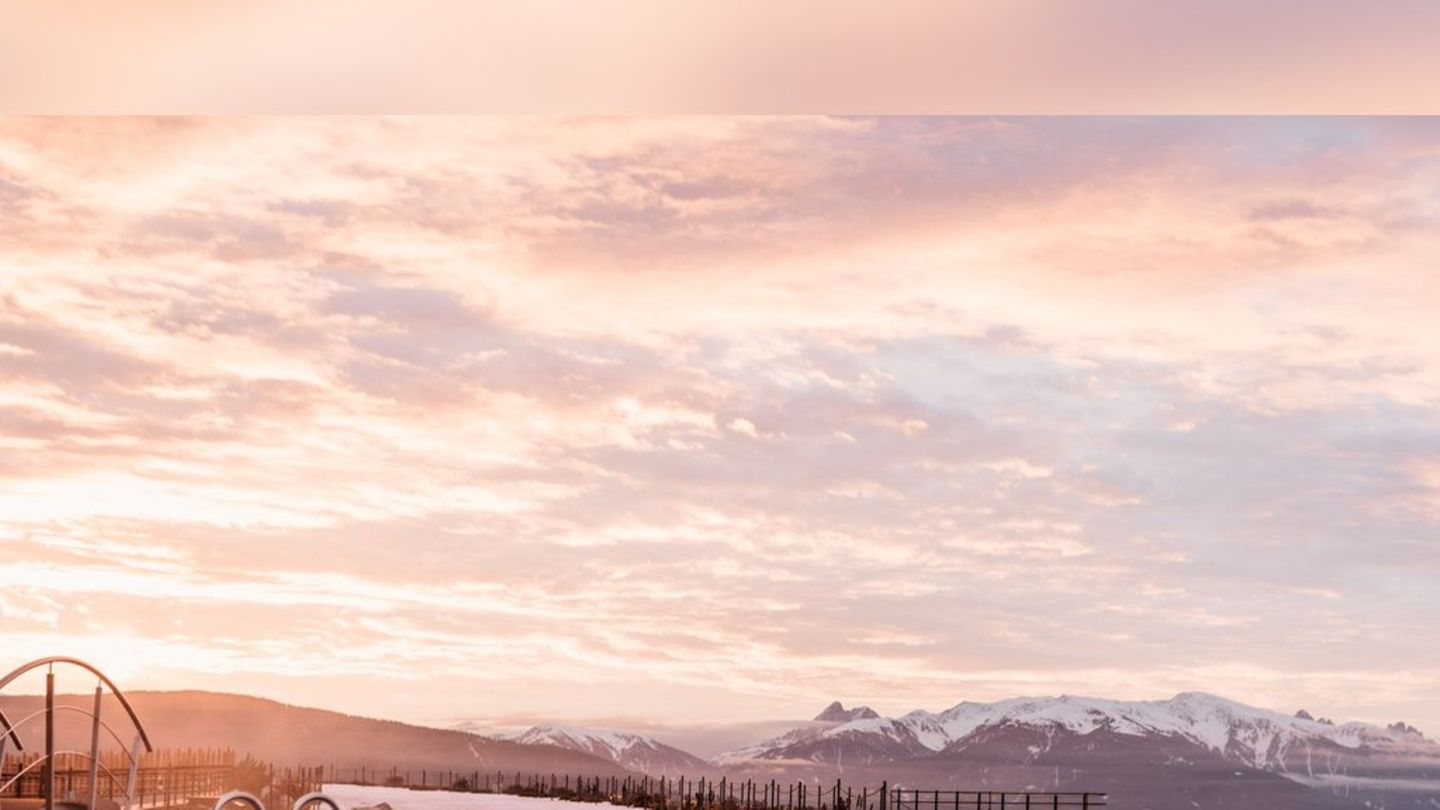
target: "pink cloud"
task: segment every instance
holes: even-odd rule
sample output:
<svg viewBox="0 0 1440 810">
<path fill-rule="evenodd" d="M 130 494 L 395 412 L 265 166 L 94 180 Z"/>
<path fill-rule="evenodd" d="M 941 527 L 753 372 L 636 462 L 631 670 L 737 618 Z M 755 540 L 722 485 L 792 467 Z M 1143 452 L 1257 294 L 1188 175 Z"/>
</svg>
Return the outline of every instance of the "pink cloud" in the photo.
<svg viewBox="0 0 1440 810">
<path fill-rule="evenodd" d="M 456 685 L 483 662 L 495 694 L 531 708 L 582 682 L 616 682 L 616 706 L 638 713 L 650 690 L 715 697 L 718 712 L 800 706 L 854 683 L 879 699 L 954 702 L 958 689 L 1104 691 L 1119 661 L 1164 692 L 1193 685 L 1266 701 L 1282 678 L 1304 674 L 1344 714 L 1341 685 L 1392 679 L 1391 660 L 1409 661 L 1385 711 L 1420 717 L 1435 610 L 1407 578 L 1427 560 L 1436 511 L 1428 482 L 1440 344 L 1432 311 L 1440 155 L 1431 122 L 1363 120 L 405 119 L 9 120 L 0 134 L 0 350 L 0 607 L 17 643 L 60 645 L 111 657 L 128 638 L 202 682 L 299 698 L 335 678 L 323 701 L 353 709 L 362 690 L 403 677 L 397 660 Z M 1179 631 L 1194 639 L 1217 683 L 1182 683 L 1190 670 L 1165 643 Z M 324 633 L 352 639 L 342 674 L 307 649 Z M 540 659 L 554 664 L 547 684 L 527 686 Z M 1333 639 L 1366 639 L 1363 661 Z M 142 665 L 135 681 L 176 685 Z"/>
</svg>

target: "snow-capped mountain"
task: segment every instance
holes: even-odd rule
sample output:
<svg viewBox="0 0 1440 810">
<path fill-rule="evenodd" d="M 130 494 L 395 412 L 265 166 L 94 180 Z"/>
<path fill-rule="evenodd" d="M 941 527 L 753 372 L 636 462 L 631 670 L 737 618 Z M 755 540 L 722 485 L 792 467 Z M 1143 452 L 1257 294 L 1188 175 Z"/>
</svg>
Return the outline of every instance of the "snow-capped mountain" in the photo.
<svg viewBox="0 0 1440 810">
<path fill-rule="evenodd" d="M 889 750 L 893 747 L 883 744 L 884 736 L 870 737 L 875 728 L 892 724 L 866 705 L 847 710 L 840 701 L 834 701 L 810 722 L 793 728 L 781 735 L 740 749 L 719 755 L 715 761 L 722 766 L 739 766 L 753 761 L 768 760 L 767 765 L 792 759 L 784 752 L 796 747 L 801 747 L 829 732 L 836 731 L 829 739 L 858 747 L 877 745 L 884 749 L 859 758 L 866 761 L 884 761 L 890 758 L 920 751 Z M 815 760 L 802 755 L 799 759 L 806 765 Z"/>
<path fill-rule="evenodd" d="M 722 757 L 726 766 L 812 773 L 828 771 L 933 784 L 937 780 L 982 784 L 994 778 L 1001 784 L 1061 784 L 1064 771 L 1078 784 L 1113 781 L 1133 796 L 1140 792 L 1157 797 L 1151 807 L 1171 805 L 1165 791 L 1189 797 L 1179 804 L 1185 807 L 1221 784 L 1260 807 L 1328 807 L 1316 794 L 1338 795 L 1338 806 L 1353 806 L 1348 797 L 1362 798 L 1374 807 L 1440 807 L 1440 746 L 1402 723 L 1386 727 L 1360 723 L 1336 724 L 1257 708 L 1205 693 L 1185 693 L 1161 701 L 1123 701 L 1069 696 L 1013 699 L 989 703 L 963 702 L 941 712 L 915 711 L 898 718 L 862 717 L 842 722 L 815 722 Z M 1210 801 L 1234 801 L 1226 794 L 1210 794 Z"/>
<path fill-rule="evenodd" d="M 611 761 L 629 770 L 654 776 L 702 776 L 714 769 L 709 762 L 682 750 L 645 736 L 624 732 L 578 728 L 568 726 L 548 725 L 533 727 L 512 738 L 514 742 L 530 745 L 549 745 L 584 753 Z"/>
<path fill-rule="evenodd" d="M 1252 707 L 1209 694 L 1191 692 L 1164 701 L 1124 701 L 1079 697 L 1017 698 L 991 703 L 963 702 L 939 713 L 917 710 L 898 718 L 884 718 L 872 713 L 843 722 L 809 725 L 724 757 L 728 762 L 748 759 L 820 761 L 837 740 L 869 762 L 964 750 L 977 732 L 1003 727 L 1036 729 L 1051 740 L 1060 735 L 1087 735 L 1101 729 L 1120 735 L 1173 737 L 1186 740 L 1233 761 L 1256 769 L 1285 772 L 1301 767 L 1307 756 L 1313 770 L 1315 757 L 1371 749 L 1418 746 L 1440 749 L 1413 730 L 1401 726 L 1383 727 L 1361 723 L 1337 725 Z M 836 702 L 817 719 L 835 715 Z"/>
</svg>

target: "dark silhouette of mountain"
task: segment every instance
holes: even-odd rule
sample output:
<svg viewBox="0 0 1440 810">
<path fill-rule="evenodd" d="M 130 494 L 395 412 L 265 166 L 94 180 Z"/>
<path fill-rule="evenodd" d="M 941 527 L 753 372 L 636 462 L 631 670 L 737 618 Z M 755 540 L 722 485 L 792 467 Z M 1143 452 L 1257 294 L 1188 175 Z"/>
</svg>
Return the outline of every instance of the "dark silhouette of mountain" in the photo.
<svg viewBox="0 0 1440 810">
<path fill-rule="evenodd" d="M 194 691 L 161 692 L 127 691 L 127 695 L 157 748 L 227 748 L 281 765 L 332 765 L 343 770 L 363 767 L 387 772 L 392 768 L 413 770 L 418 782 L 420 770 L 493 773 L 502 772 L 581 774 L 589 776 L 626 774 L 625 769 L 610 760 L 551 745 L 531 745 L 458 731 L 438 729 L 288 705 L 271 700 L 240 695 Z M 74 712 L 57 713 L 57 734 L 63 747 L 88 748 L 89 719 Z M 0 696 L 0 708 L 14 721 L 44 707 L 42 696 Z M 131 736 L 121 708 L 108 695 L 101 712 L 128 744 Z M 38 719 L 20 727 L 23 741 L 32 749 L 40 747 L 44 727 Z M 58 704 L 89 708 L 93 696 L 57 695 Z"/>
</svg>

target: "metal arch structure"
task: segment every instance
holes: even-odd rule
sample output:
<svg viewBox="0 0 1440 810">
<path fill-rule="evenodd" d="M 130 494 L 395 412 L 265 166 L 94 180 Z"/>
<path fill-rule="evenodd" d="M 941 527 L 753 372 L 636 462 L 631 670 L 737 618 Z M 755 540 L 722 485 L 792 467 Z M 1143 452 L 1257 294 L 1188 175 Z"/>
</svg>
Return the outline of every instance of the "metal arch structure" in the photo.
<svg viewBox="0 0 1440 810">
<path fill-rule="evenodd" d="M 19 771 L 2 787 L 6 787 L 37 767 L 44 764 L 43 758 L 34 761 L 27 765 Z M 124 785 L 111 769 L 101 763 L 97 763 L 98 768 L 112 783 L 120 786 Z M 54 752 L 58 755 L 72 755 L 87 759 L 91 757 L 87 752 L 76 750 L 63 750 Z"/>
<path fill-rule="evenodd" d="M 265 805 L 251 793 L 247 793 L 242 790 L 233 790 L 215 800 L 215 804 L 210 810 L 217 810 L 232 802 L 249 805 L 251 810 L 265 810 Z"/>
<path fill-rule="evenodd" d="M 332 810 L 342 810 L 333 798 L 322 792 L 316 791 L 304 795 L 298 798 L 292 806 L 292 810 L 304 810 L 305 807 L 313 803 L 320 803 L 326 805 Z"/>
<path fill-rule="evenodd" d="M 1 709 L 0 712 L 0 732 L 0 744 L 6 739 L 13 741 L 18 751 L 23 751 L 24 747 L 14 726 Z"/>
<path fill-rule="evenodd" d="M 120 689 L 102 672 L 96 667 L 82 660 L 72 657 L 57 656 L 37 659 L 19 667 L 0 679 L 0 691 L 23 674 L 38 668 L 58 664 L 66 664 L 76 666 L 86 670 L 97 676 L 102 683 L 109 688 L 126 712 L 144 744 L 147 752 L 154 751 L 149 738 L 138 716 Z M 17 738 L 17 748 L 19 743 Z"/>
<path fill-rule="evenodd" d="M 52 656 L 28 662 L 0 678 L 0 690 L 28 672 L 44 667 L 48 668 L 46 675 L 45 707 L 42 711 L 23 719 L 22 723 L 42 714 L 45 718 L 45 753 L 32 766 L 44 763 L 42 782 L 45 795 L 45 810 L 55 810 L 55 716 L 58 710 L 74 711 L 90 717 L 92 721 L 90 753 L 74 752 L 87 757 L 90 762 L 89 796 L 88 809 L 93 810 L 97 807 L 100 770 L 113 782 L 119 781 L 110 770 L 101 765 L 99 755 L 100 732 L 102 728 L 119 742 L 119 737 L 101 718 L 103 690 L 107 686 L 125 711 L 136 731 L 136 737 L 129 754 L 130 766 L 129 779 L 124 788 L 127 808 L 133 799 L 142 744 L 146 752 L 153 751 L 148 734 L 138 716 L 121 690 L 98 668 L 80 659 L 62 656 Z M 55 677 L 54 668 L 56 664 L 72 665 L 85 670 L 97 677 L 100 683 L 95 687 L 93 711 L 72 707 L 56 707 L 55 702 Z M 5 748 L 12 739 L 19 751 L 24 749 L 13 723 L 0 714 L 4 734 L 0 732 L 0 762 L 3 762 Z"/>
<path fill-rule="evenodd" d="M 98 718 L 95 713 L 78 707 L 57 705 L 53 707 L 53 712 L 72 712 L 92 719 L 92 723 L 98 721 L 99 728 L 109 734 L 131 762 L 137 762 L 138 753 L 125 748 L 125 744 L 114 729 L 102 719 Z M 16 721 L 14 725 L 18 727 L 36 718 L 44 716 L 48 709 L 42 708 Z M 56 751 L 55 754 L 68 753 L 77 753 L 88 756 L 82 752 L 68 752 Z M 3 749 L 3 739 L 0 739 L 0 749 Z M 17 750 L 24 749 L 17 746 Z"/>
<path fill-rule="evenodd" d="M 262 801 L 252 794 L 241 790 L 235 790 L 218 797 L 211 810 L 221 810 L 231 803 L 238 803 L 249 806 L 249 810 L 266 810 Z M 326 805 L 332 810 L 342 810 L 336 801 L 325 793 L 317 791 L 303 795 L 297 799 L 292 806 L 292 810 L 301 810 L 310 804 L 317 803 Z"/>
</svg>

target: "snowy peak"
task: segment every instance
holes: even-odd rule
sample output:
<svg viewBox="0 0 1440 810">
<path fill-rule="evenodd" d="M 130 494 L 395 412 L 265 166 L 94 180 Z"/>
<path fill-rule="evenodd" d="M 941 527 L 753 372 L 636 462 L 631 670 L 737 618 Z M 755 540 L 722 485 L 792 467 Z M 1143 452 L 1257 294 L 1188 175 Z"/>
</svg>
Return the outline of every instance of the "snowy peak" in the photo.
<svg viewBox="0 0 1440 810">
<path fill-rule="evenodd" d="M 614 759 L 636 745 L 644 745 L 648 740 L 637 735 L 620 732 L 586 729 L 568 726 L 548 725 L 533 727 L 514 737 L 513 741 L 525 744 L 547 744 L 577 750 L 594 749 L 607 758 Z"/>
<path fill-rule="evenodd" d="M 847 710 L 840 701 L 835 701 L 814 718 L 815 721 L 844 723 L 856 720 L 877 719 L 881 716 L 868 706 L 860 706 Z"/>
<path fill-rule="evenodd" d="M 927 755 L 934 752 L 916 739 L 912 729 L 902 721 L 882 717 L 871 711 L 868 716 L 847 722 L 814 721 L 782 735 L 719 757 L 716 762 L 726 765 L 762 764 L 845 765 L 874 765 Z"/>
<path fill-rule="evenodd" d="M 1440 749 L 1407 726 L 1383 727 L 1360 723 L 1336 724 L 1252 707 L 1207 693 L 1189 692 L 1161 701 L 1125 701 L 1073 696 L 1016 698 L 990 703 L 962 702 L 940 713 L 915 711 L 896 719 L 884 718 L 864 707 L 848 711 L 837 701 L 816 719 L 831 722 L 804 727 L 735 754 L 743 758 L 769 760 L 835 760 L 845 756 L 870 762 L 968 750 L 978 740 L 997 729 L 1036 730 L 1047 740 L 1089 735 L 1102 730 L 1114 735 L 1189 743 L 1246 767 L 1283 773 L 1311 768 L 1316 757 L 1336 757 L 1354 752 L 1421 747 Z"/>
<path fill-rule="evenodd" d="M 1397 736 L 1378 727 L 1361 724 L 1332 725 L 1253 707 L 1205 693 L 1191 692 L 1163 701 L 1121 701 L 1069 696 L 1050 698 L 1022 698 L 990 704 L 962 703 L 940 714 L 936 725 L 949 747 L 980 728 L 1008 725 L 1051 729 L 1084 736 L 1103 729 L 1116 734 L 1141 737 L 1154 736 L 1180 738 L 1252 767 L 1268 770 L 1285 770 L 1287 754 L 1297 747 L 1355 750 L 1365 743 L 1391 739 Z"/>
<path fill-rule="evenodd" d="M 571 726 L 547 725 L 533 727 L 512 738 L 514 742 L 532 745 L 549 745 L 585 753 L 611 761 L 625 768 L 656 776 L 700 773 L 710 768 L 709 763 L 689 753 L 645 736 L 625 732 L 580 728 Z"/>
</svg>

